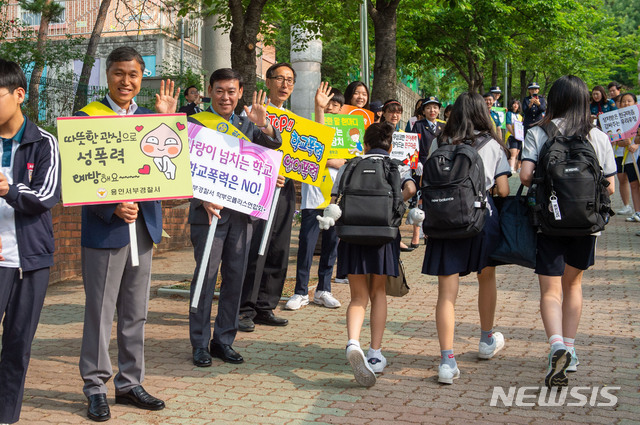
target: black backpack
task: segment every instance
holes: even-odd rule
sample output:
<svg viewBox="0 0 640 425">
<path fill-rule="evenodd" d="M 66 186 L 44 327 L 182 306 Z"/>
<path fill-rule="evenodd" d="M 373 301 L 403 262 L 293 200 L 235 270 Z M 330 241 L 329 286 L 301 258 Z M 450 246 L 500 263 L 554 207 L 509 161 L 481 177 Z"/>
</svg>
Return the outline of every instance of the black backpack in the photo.
<svg viewBox="0 0 640 425">
<path fill-rule="evenodd" d="M 486 217 L 486 195 L 484 165 L 477 151 L 492 139 L 489 135 L 485 134 L 479 136 L 474 144 L 467 143 L 442 145 L 435 150 L 428 159 L 424 168 L 423 179 L 426 183 L 421 190 L 425 219 L 423 223 L 423 230 L 427 237 L 445 239 L 459 239 L 471 237 L 480 233 L 483 229 Z"/>
<path fill-rule="evenodd" d="M 402 198 L 400 174 L 398 170 L 398 162 L 383 155 L 372 155 L 365 158 L 361 157 L 355 157 L 349 160 L 346 165 L 339 183 L 338 196 L 336 202 L 343 212 L 336 224 L 337 235 L 342 240 L 349 243 L 364 245 L 382 245 L 396 239 L 398 235 L 398 229 L 405 211 L 404 203 Z"/>
<path fill-rule="evenodd" d="M 554 123 L 550 122 L 543 129 L 549 138 L 540 151 L 531 187 L 535 195 L 535 205 L 532 205 L 534 223 L 543 234 L 554 236 L 585 236 L 603 230 L 613 212 L 610 207 L 610 201 L 607 187 L 609 183 L 605 178 L 594 148 L 584 135 L 563 136 Z M 528 198 L 532 200 L 534 196 L 529 193 Z"/>
</svg>

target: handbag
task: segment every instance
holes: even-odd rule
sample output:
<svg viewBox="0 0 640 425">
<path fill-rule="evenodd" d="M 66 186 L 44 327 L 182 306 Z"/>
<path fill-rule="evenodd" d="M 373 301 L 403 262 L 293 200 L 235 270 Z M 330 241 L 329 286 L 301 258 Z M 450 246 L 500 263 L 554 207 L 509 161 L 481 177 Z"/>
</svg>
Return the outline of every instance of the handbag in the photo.
<svg viewBox="0 0 640 425">
<path fill-rule="evenodd" d="M 397 297 L 401 297 L 407 294 L 410 288 L 407 284 L 406 279 L 403 262 L 399 259 L 398 270 L 399 272 L 397 277 L 387 275 L 386 290 L 386 294 L 390 296 Z"/>
<path fill-rule="evenodd" d="M 503 199 L 502 206 L 499 212 L 500 227 L 501 231 L 500 240 L 497 247 L 490 256 L 491 259 L 507 264 L 514 264 L 529 268 L 535 268 L 536 258 L 536 243 L 537 239 L 536 228 L 532 226 L 528 215 L 530 210 L 526 204 L 526 198 L 521 197 L 524 186 L 521 184 L 515 196 L 509 196 Z"/>
</svg>

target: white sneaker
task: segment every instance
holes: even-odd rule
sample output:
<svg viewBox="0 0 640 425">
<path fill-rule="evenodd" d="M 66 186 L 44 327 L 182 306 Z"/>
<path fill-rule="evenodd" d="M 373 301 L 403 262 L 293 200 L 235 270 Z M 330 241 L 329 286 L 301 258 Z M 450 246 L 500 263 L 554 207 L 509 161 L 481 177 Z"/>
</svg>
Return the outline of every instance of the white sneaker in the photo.
<svg viewBox="0 0 640 425">
<path fill-rule="evenodd" d="M 376 373 L 382 373 L 387 364 L 387 360 L 381 353 L 376 356 L 372 354 L 373 350 L 372 352 L 371 348 L 367 354 L 367 361 L 371 369 Z"/>
<path fill-rule="evenodd" d="M 355 345 L 348 345 L 346 348 L 346 356 L 353 370 L 354 376 L 357 382 L 363 386 L 370 387 L 376 384 L 376 376 L 366 359 L 363 352 L 359 346 Z"/>
<path fill-rule="evenodd" d="M 313 298 L 313 302 L 316 304 L 322 305 L 329 308 L 337 308 L 341 306 L 341 304 L 330 292 L 326 291 L 316 291 Z"/>
<path fill-rule="evenodd" d="M 577 372 L 577 367 L 580 363 L 577 355 L 574 348 L 570 348 L 569 351 L 571 355 L 571 359 L 568 368 L 567 366 L 566 372 Z"/>
<path fill-rule="evenodd" d="M 499 332 L 493 332 L 493 344 L 490 345 L 484 342 L 480 342 L 478 351 L 478 358 L 483 359 L 489 359 L 493 357 L 499 351 L 504 348 L 505 342 L 503 334 Z"/>
<path fill-rule="evenodd" d="M 616 210 L 616 214 L 623 215 L 630 215 L 634 213 L 633 207 L 630 205 L 625 205 L 624 207 L 617 211 Z"/>
<path fill-rule="evenodd" d="M 454 379 L 459 378 L 460 372 L 457 366 L 453 369 L 447 364 L 439 365 L 438 372 L 438 382 L 445 384 L 452 384 Z"/>
<path fill-rule="evenodd" d="M 287 302 L 284 308 L 284 309 L 291 310 L 297 310 L 301 308 L 301 307 L 309 304 L 309 296 L 307 295 L 294 294 Z"/>
<path fill-rule="evenodd" d="M 634 212 L 631 216 L 626 218 L 625 221 L 628 222 L 640 222 L 640 212 Z"/>
<path fill-rule="evenodd" d="M 335 283 L 342 284 L 349 284 L 349 282 L 348 278 L 335 278 L 334 281 Z"/>
</svg>

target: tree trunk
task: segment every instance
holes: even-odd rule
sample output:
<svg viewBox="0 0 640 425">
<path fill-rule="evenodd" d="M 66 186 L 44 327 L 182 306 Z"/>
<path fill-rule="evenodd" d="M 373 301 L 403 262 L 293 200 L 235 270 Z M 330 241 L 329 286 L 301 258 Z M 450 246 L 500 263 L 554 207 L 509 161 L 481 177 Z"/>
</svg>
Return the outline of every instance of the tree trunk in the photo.
<svg viewBox="0 0 640 425">
<path fill-rule="evenodd" d="M 39 107 L 39 92 L 41 80 L 45 64 L 44 61 L 46 42 L 51 15 L 46 11 L 50 4 L 54 0 L 47 0 L 43 8 L 37 38 L 35 62 L 34 68 L 32 72 L 29 84 L 29 97 L 27 107 L 35 121 L 38 121 Z"/>
<path fill-rule="evenodd" d="M 396 60 L 396 52 L 397 8 L 400 0 L 377 0 L 375 8 L 371 0 L 367 0 L 368 11 L 372 19 L 374 26 L 375 59 L 373 77 L 373 83 L 371 93 L 371 100 L 379 100 L 383 102 L 397 97 L 396 88 L 397 83 Z"/>
<path fill-rule="evenodd" d="M 88 84 L 92 68 L 95 61 L 95 55 L 97 50 L 98 42 L 100 38 L 111 2 L 111 0 L 102 0 L 98 12 L 97 18 L 88 43 L 87 50 L 83 63 L 82 71 L 79 78 L 73 109 L 74 112 L 85 106 L 87 102 L 87 94 Z"/>
<path fill-rule="evenodd" d="M 243 10 L 242 0 L 229 0 L 229 7 L 231 12 L 232 22 L 232 27 L 230 32 L 231 50 L 231 62 L 232 68 L 238 71 L 242 76 L 244 80 L 244 89 L 243 98 L 239 102 L 235 112 L 240 112 L 244 105 L 250 105 L 252 102 L 252 97 L 256 87 L 256 45 L 262 11 L 267 0 L 251 0 L 245 11 Z"/>
<path fill-rule="evenodd" d="M 528 86 L 527 79 L 526 74 L 527 74 L 526 70 L 521 70 L 520 73 L 520 99 L 524 99 L 526 97 L 527 89 L 527 84 Z"/>
<path fill-rule="evenodd" d="M 498 65 L 496 60 L 494 59 L 492 62 L 492 67 L 491 84 L 492 88 L 494 86 L 498 86 L 497 82 L 498 80 Z"/>
</svg>

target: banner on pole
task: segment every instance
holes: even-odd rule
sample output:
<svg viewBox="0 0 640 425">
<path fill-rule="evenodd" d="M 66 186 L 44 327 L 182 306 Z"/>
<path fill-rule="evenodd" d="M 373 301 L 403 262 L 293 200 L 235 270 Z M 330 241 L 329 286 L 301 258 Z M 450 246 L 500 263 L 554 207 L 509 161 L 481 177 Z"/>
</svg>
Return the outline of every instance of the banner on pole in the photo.
<svg viewBox="0 0 640 425">
<path fill-rule="evenodd" d="M 282 153 L 193 123 L 188 123 L 188 142 L 191 161 L 191 175 L 193 183 L 193 196 L 198 199 L 222 205 L 224 207 L 262 219 L 267 219 L 271 208 L 278 174 L 282 158 Z"/>
<path fill-rule="evenodd" d="M 190 198 L 192 194 L 186 124 L 187 120 L 185 114 L 154 114 L 148 115 L 84 117 L 62 117 L 57 119 L 61 160 L 63 206 Z"/>
<path fill-rule="evenodd" d="M 603 132 L 608 135 L 612 142 L 633 137 L 635 137 L 640 123 L 640 110 L 638 105 L 632 105 L 630 106 L 602 114 L 598 116 L 601 126 Z"/>
<path fill-rule="evenodd" d="M 392 150 L 390 154 L 391 158 L 401 161 L 412 169 L 417 169 L 419 153 L 419 141 L 417 133 L 394 132 L 392 138 Z"/>
<path fill-rule="evenodd" d="M 504 129 L 506 129 L 506 108 L 502 107 L 492 107 L 492 111 L 496 113 L 498 116 L 501 124 L 499 128 Z"/>
<path fill-rule="evenodd" d="M 280 131 L 283 140 L 282 147 L 277 150 L 283 154 L 280 174 L 291 179 L 316 186 L 320 186 L 322 173 L 325 168 L 330 149 L 335 133 L 334 129 L 296 115 L 287 110 L 281 110 L 272 106 L 267 106 L 267 116 L 272 126 Z"/>
<path fill-rule="evenodd" d="M 514 135 L 515 139 L 520 141 L 524 141 L 524 125 L 522 121 L 515 121 L 513 122 L 514 130 Z"/>
<path fill-rule="evenodd" d="M 329 158 L 339 158 L 348 159 L 363 154 L 363 141 L 365 128 L 364 123 L 364 118 L 358 115 L 325 114 L 325 125 L 336 130 L 329 154 Z"/>
</svg>

